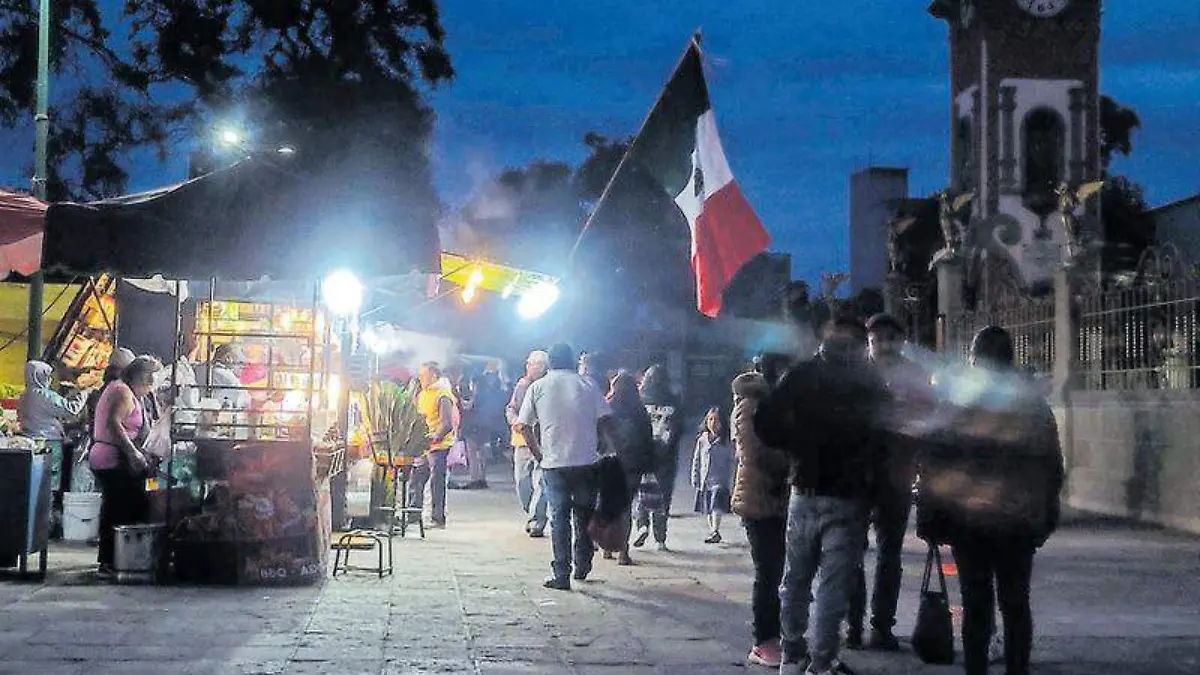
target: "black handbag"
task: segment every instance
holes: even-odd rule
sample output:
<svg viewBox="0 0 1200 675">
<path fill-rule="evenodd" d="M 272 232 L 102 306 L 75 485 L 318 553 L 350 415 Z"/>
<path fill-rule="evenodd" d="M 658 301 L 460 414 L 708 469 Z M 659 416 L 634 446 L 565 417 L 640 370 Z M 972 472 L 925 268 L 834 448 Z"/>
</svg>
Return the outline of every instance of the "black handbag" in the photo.
<svg viewBox="0 0 1200 675">
<path fill-rule="evenodd" d="M 937 546 L 930 544 L 923 576 L 917 620 L 912 637 L 913 650 L 923 663 L 938 665 L 952 665 L 955 660 L 955 640 L 946 582 L 942 566 L 940 552 Z M 935 566 L 939 583 L 939 590 L 931 590 L 931 582 Z"/>
</svg>

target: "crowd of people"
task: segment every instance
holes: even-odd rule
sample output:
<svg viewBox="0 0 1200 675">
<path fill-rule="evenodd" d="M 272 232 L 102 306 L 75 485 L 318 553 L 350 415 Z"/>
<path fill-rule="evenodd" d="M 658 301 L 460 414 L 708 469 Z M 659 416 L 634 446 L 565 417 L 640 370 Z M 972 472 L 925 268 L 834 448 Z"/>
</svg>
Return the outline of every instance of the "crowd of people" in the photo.
<svg viewBox="0 0 1200 675">
<path fill-rule="evenodd" d="M 915 503 L 917 535 L 934 550 L 945 545 L 952 550 L 961 588 L 963 661 L 967 675 L 985 675 L 991 662 L 1002 661 L 1008 675 L 1028 674 L 1034 633 L 1029 598 L 1034 555 L 1057 527 L 1064 466 L 1055 419 L 1041 392 L 1015 368 L 1012 340 L 1002 328 L 986 327 L 974 337 L 968 367 L 930 369 L 904 356 L 904 328 L 891 316 L 877 315 L 865 323 L 854 317 L 834 317 L 824 326 L 814 355 L 763 354 L 731 383 L 731 404 L 691 406 L 704 412 L 688 465 L 681 465 L 686 409 L 661 364 L 641 373 L 609 368 L 600 354 L 576 354 L 566 343 L 530 353 L 510 396 L 494 362 L 473 379 L 430 362 L 420 366 L 415 404 L 429 430 L 429 451 L 413 473 L 407 505 L 417 511 L 431 501 L 431 527 L 444 527 L 451 450 L 466 444 L 470 479 L 463 487 L 486 487 L 487 450 L 511 445 L 516 492 L 528 537 L 543 538 L 550 527 L 552 560 L 545 587 L 564 591 L 591 575 L 597 550 L 621 565 L 633 564 L 631 550 L 652 543 L 666 552 L 675 485 L 682 467 L 695 491 L 694 510 L 707 518 L 706 545 L 721 543 L 723 519 L 729 512 L 741 517 L 753 565 L 751 663 L 794 675 L 850 674 L 841 649 L 902 650 L 895 630 L 901 586 L 903 549 Z M 47 438 L 62 438 L 62 421 L 88 414 L 91 443 L 88 461 L 103 491 L 99 561 L 106 570 L 112 563 L 112 526 L 136 521 L 147 508 L 142 482 L 153 458 L 142 448 L 157 411 L 152 394 L 161 363 L 123 350 L 115 353 L 103 386 L 86 401 L 62 398 L 49 389 L 49 365 L 31 361 L 20 411 L 24 425 Z M 866 553 L 872 529 L 876 546 L 873 574 L 867 575 Z M 207 367 L 224 368 L 220 354 Z"/>
<path fill-rule="evenodd" d="M 950 546 L 958 567 L 963 609 L 963 661 L 967 675 L 986 674 L 990 662 L 1002 661 L 1009 675 L 1028 674 L 1033 633 L 1029 597 L 1034 554 L 1056 528 L 1064 469 L 1055 420 L 1043 395 L 1014 366 L 1012 340 L 1002 328 L 989 327 L 974 337 L 969 368 L 931 371 L 904 356 L 904 329 L 893 317 L 878 314 L 865 324 L 855 317 L 836 317 L 823 326 L 819 350 L 809 358 L 765 353 L 732 382 L 732 415 L 720 404 L 708 408 L 697 434 L 688 475 L 695 492 L 695 510 L 707 517 L 708 545 L 722 542 L 722 517 L 731 512 L 742 518 L 755 573 L 751 606 L 753 641 L 748 662 L 790 674 L 849 674 L 841 649 L 902 650 L 895 630 L 901 586 L 903 546 L 916 503 L 916 534 L 932 548 Z M 516 490 L 529 537 L 541 538 L 549 524 L 553 560 L 546 588 L 565 590 L 589 577 L 598 548 L 624 566 L 633 563 L 629 551 L 652 542 L 665 551 L 684 428 L 684 409 L 663 367 L 653 366 L 643 374 L 607 369 L 596 354 L 575 355 L 566 344 L 530 353 L 504 414 L 511 429 Z M 621 513 L 620 536 L 593 542 L 600 512 Z M 875 566 L 868 585 L 866 554 L 871 529 L 876 543 Z M 612 494 L 622 495 L 617 509 L 602 503 Z"/>
</svg>

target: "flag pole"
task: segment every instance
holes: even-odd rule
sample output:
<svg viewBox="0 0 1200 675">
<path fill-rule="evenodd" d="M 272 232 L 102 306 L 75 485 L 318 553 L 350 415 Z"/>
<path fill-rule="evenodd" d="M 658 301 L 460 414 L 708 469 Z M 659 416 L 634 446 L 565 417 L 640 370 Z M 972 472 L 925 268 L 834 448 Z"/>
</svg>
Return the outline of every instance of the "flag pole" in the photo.
<svg viewBox="0 0 1200 675">
<path fill-rule="evenodd" d="M 672 70 L 669 77 L 649 111 L 643 119 L 633 139 L 622 156 L 597 200 L 593 209 L 586 219 L 573 245 L 568 257 L 568 266 L 572 262 L 585 235 L 592 225 L 597 215 L 626 164 L 628 159 L 642 134 L 649 120 L 661 102 L 672 79 L 683 63 L 693 46 L 699 51 L 702 38 L 702 31 L 698 28 L 691 37 L 686 48 L 680 56 Z"/>
</svg>

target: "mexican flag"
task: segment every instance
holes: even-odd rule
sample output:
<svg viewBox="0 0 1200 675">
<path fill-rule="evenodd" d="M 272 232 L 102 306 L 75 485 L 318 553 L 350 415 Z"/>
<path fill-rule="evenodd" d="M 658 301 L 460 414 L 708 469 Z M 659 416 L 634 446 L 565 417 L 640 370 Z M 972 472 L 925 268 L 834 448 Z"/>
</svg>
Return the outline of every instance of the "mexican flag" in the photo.
<svg viewBox="0 0 1200 675">
<path fill-rule="evenodd" d="M 691 240 L 691 263 L 696 277 L 698 310 L 706 316 L 715 317 L 720 313 L 723 292 L 743 265 L 768 248 L 770 237 L 735 181 L 721 143 L 702 67 L 702 56 L 697 39 L 693 38 L 683 58 L 629 150 L 629 160 L 639 162 L 670 195 L 689 224 Z"/>
</svg>

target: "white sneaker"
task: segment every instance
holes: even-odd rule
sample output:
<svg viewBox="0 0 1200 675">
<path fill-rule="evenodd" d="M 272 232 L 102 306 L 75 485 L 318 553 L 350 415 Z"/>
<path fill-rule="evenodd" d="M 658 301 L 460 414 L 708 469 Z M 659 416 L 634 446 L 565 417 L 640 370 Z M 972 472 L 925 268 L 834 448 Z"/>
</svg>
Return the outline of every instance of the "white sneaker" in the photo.
<svg viewBox="0 0 1200 675">
<path fill-rule="evenodd" d="M 990 641 L 988 655 L 989 664 L 998 664 L 1005 661 L 1005 645 L 1002 632 L 995 632 Z"/>
</svg>

